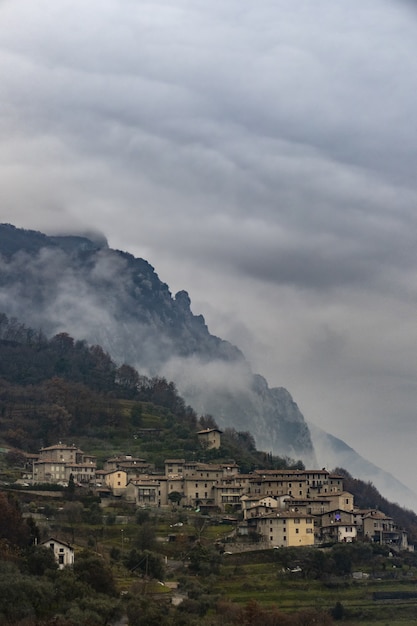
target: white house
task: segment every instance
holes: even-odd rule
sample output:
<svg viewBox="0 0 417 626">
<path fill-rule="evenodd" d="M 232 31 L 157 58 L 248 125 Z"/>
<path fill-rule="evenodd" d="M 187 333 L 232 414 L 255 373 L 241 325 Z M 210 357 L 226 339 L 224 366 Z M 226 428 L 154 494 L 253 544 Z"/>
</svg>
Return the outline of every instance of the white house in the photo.
<svg viewBox="0 0 417 626">
<path fill-rule="evenodd" d="M 350 543 L 356 540 L 357 536 L 357 528 L 355 525 L 337 521 L 321 526 L 321 536 L 323 541 L 333 541 Z"/>
<path fill-rule="evenodd" d="M 53 538 L 49 538 L 48 540 L 43 541 L 40 545 L 53 550 L 56 562 L 61 570 L 66 566 L 73 565 L 74 561 L 74 549 L 70 545 L 66 543 Z"/>
</svg>

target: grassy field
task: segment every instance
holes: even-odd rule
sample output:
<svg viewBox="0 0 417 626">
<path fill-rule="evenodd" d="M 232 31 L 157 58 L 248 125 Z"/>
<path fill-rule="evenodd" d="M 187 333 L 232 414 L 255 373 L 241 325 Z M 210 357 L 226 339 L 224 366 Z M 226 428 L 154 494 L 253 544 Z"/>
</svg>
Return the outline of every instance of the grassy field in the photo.
<svg viewBox="0 0 417 626">
<path fill-rule="evenodd" d="M 373 599 L 373 592 L 381 591 L 392 592 L 417 592 L 416 580 L 374 580 L 354 581 L 349 578 L 324 582 L 316 580 L 304 580 L 301 573 L 282 572 L 282 568 L 272 563 L 257 563 L 241 565 L 235 562 L 234 564 L 223 564 L 219 575 L 213 586 L 213 592 L 242 605 L 253 599 L 263 606 L 276 606 L 284 612 L 292 612 L 313 608 L 323 610 L 332 610 L 338 601 L 343 607 L 343 623 L 356 624 L 403 624 L 415 624 L 417 620 L 417 599 L 409 600 L 395 600 L 381 601 Z M 236 556 L 230 558 L 236 561 Z"/>
</svg>

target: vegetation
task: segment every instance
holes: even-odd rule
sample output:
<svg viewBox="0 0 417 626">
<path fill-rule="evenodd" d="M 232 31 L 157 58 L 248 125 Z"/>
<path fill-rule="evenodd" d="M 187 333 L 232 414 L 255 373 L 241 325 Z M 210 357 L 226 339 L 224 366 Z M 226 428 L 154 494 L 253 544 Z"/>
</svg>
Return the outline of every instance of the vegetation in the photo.
<svg viewBox="0 0 417 626">
<path fill-rule="evenodd" d="M 293 461 L 257 451 L 252 434 L 231 429 L 226 429 L 221 450 L 201 450 L 197 443 L 197 431 L 216 422 L 209 416 L 199 417 L 180 397 L 174 384 L 161 377 L 149 378 L 141 375 L 131 366 L 124 364 L 118 367 L 99 346 L 89 346 L 85 341 L 76 341 L 64 332 L 50 339 L 13 319 L 9 320 L 4 314 L 0 314 L 0 436 L 5 445 L 27 452 L 37 452 L 40 447 L 54 444 L 60 440 L 70 440 L 87 449 L 101 460 L 113 454 L 129 452 L 137 456 L 144 456 L 161 468 L 166 457 L 180 457 L 193 461 L 197 452 L 200 460 L 235 460 L 245 472 L 257 467 L 271 468 L 303 465 Z M 12 464 L 25 458 L 9 458 Z"/>
<path fill-rule="evenodd" d="M 120 453 L 143 457 L 161 467 L 165 458 L 176 457 L 206 461 L 236 461 L 243 472 L 259 468 L 302 468 L 302 463 L 257 451 L 252 434 L 225 428 L 220 450 L 204 450 L 197 444 L 197 430 L 217 425 L 211 416 L 198 416 L 179 396 L 174 384 L 162 378 L 146 378 L 127 365 L 117 367 L 100 347 L 77 342 L 64 333 L 50 339 L 0 314 L 0 438 L 6 452 L 0 455 L 0 477 L 3 482 L 0 501 L 0 623 L 16 626 L 91 626 L 116 625 L 121 617 L 127 616 L 130 626 L 142 626 L 293 625 L 359 624 L 414 624 L 417 572 L 417 557 L 412 553 L 392 554 L 387 547 L 370 543 L 340 544 L 319 549 L 293 548 L 230 553 L 232 528 L 220 519 L 180 508 L 181 492 L 172 492 L 170 510 L 135 509 L 127 503 L 113 502 L 104 508 L 94 493 L 78 488 L 74 481 L 61 493 L 53 489 L 20 489 L 12 484 L 25 467 L 27 452 L 67 439 L 102 459 Z M 371 484 L 354 479 L 340 467 L 337 472 L 345 475 L 345 486 L 362 508 L 378 506 L 417 536 L 417 516 L 386 501 Z M 51 552 L 38 544 L 53 536 L 76 546 L 75 566 L 59 570 Z"/>
<path fill-rule="evenodd" d="M 29 544 L 27 532 L 12 534 L 0 544 L 0 623 L 23 626 L 92 626 L 116 624 L 121 615 L 128 615 L 129 625 L 154 624 L 172 626 L 256 624 L 286 625 L 317 624 L 325 625 L 340 621 L 346 624 L 411 624 L 415 613 L 417 569 L 417 556 L 412 553 L 393 555 L 386 546 L 369 543 L 338 544 L 328 548 L 286 548 L 229 554 L 226 550 L 230 528 L 218 520 L 180 509 L 163 512 L 125 510 L 124 523 L 104 524 L 104 515 L 98 524 L 87 516 L 90 508 L 75 500 L 79 510 L 76 525 L 76 558 L 74 567 L 58 571 L 51 550 Z M 7 494 L 1 494 L 5 510 L 11 510 L 9 518 L 19 529 L 34 528 L 23 516 L 29 511 L 49 513 L 38 519 L 37 535 L 41 538 L 49 534 L 69 535 L 67 515 L 62 512 L 60 501 L 45 507 L 45 496 L 35 495 L 29 504 L 21 493 L 21 502 Z M 174 595 L 184 600 L 176 607 L 170 602 Z M 179 586 L 177 591 L 171 591 L 170 584 L 174 580 Z M 351 578 L 354 572 L 360 573 L 360 579 Z M 196 539 L 196 527 L 201 531 Z"/>
<path fill-rule="evenodd" d="M 379 509 L 389 516 L 393 518 L 400 527 L 406 528 L 411 538 L 417 541 L 417 516 L 413 511 L 405 509 L 399 505 L 388 501 L 387 499 L 383 497 L 372 483 L 353 478 L 344 468 L 336 468 L 335 472 L 344 477 L 344 486 L 346 490 L 354 495 L 355 502 L 358 508 L 375 508 Z"/>
</svg>

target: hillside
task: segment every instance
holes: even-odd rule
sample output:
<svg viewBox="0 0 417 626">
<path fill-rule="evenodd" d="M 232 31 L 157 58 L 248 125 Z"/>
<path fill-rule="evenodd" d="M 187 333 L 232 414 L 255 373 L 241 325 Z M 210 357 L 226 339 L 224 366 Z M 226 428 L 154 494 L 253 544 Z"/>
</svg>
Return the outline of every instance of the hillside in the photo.
<svg viewBox="0 0 417 626">
<path fill-rule="evenodd" d="M 129 365 L 117 366 L 100 346 L 90 346 L 86 341 L 75 341 L 69 334 L 62 333 L 49 339 L 44 335 L 1 313 L 0 318 L 0 441 L 3 446 L 24 452 L 37 452 L 40 447 L 50 445 L 60 440 L 71 440 L 88 452 L 95 454 L 100 462 L 115 454 L 127 453 L 144 458 L 162 469 L 166 458 L 184 458 L 190 460 L 219 461 L 236 461 L 243 473 L 262 467 L 266 469 L 303 468 L 302 462 L 257 450 L 252 434 L 229 427 L 225 429 L 220 450 L 202 450 L 198 443 L 197 430 L 216 424 L 211 416 L 199 416 L 184 401 L 178 393 L 174 383 L 158 377 L 151 378 L 141 375 Z M 380 508 L 408 530 L 412 538 L 417 539 L 417 516 L 384 498 L 373 485 L 354 478 L 344 469 L 339 467 L 335 471 L 345 476 L 345 488 L 354 494 L 357 505 L 362 508 Z M 16 456 L 11 455 L 12 465 Z"/>
<path fill-rule="evenodd" d="M 3 260 L 0 270 L 0 309 L 10 317 L 16 317 L 32 328 L 40 328 L 50 336 L 66 331 L 76 339 L 86 339 L 89 343 L 101 345 L 117 363 L 129 363 L 151 377 L 158 376 L 174 380 L 185 401 L 201 414 L 212 413 L 221 426 L 230 425 L 239 430 L 250 430 L 254 435 L 258 446 L 277 454 L 289 455 L 315 461 L 309 430 L 301 413 L 288 392 L 282 388 L 270 389 L 264 377 L 253 375 L 250 366 L 238 348 L 210 333 L 203 317 L 192 313 L 188 293 L 183 290 L 172 296 L 167 285 L 160 280 L 153 267 L 146 261 L 121 251 L 110 249 L 104 242 L 94 242 L 82 237 L 49 237 L 37 232 L 17 229 L 10 225 L 0 225 L 0 250 Z"/>
<path fill-rule="evenodd" d="M 147 378 L 128 365 L 117 366 L 100 346 L 89 346 L 86 342 L 76 341 L 67 334 L 58 334 L 51 339 L 2 314 L 0 318 L 0 436 L 4 444 L 28 452 L 35 452 L 42 446 L 51 445 L 57 441 L 70 439 L 103 459 L 110 454 L 128 451 L 137 456 L 144 456 L 159 467 L 163 467 L 163 460 L 168 457 L 183 457 L 194 460 L 197 452 L 206 459 L 235 459 L 247 472 L 257 466 L 273 467 L 286 466 L 287 460 L 257 451 L 251 434 L 226 427 L 221 450 L 202 452 L 197 444 L 197 431 L 208 423 L 214 423 L 212 418 L 197 415 L 178 394 L 175 384 L 159 377 Z"/>
<path fill-rule="evenodd" d="M 252 372 L 250 365 L 238 348 L 210 333 L 202 316 L 193 314 L 188 293 L 180 290 L 174 297 L 149 263 L 126 252 L 111 249 L 103 238 L 80 236 L 48 236 L 38 232 L 19 229 L 4 223 L 0 228 L 0 310 L 11 318 L 16 317 L 32 328 L 40 329 L 49 336 L 70 333 L 77 345 L 85 339 L 92 345 L 101 345 L 117 366 L 128 362 L 147 377 L 173 380 L 184 402 L 200 415 L 211 414 L 220 427 L 251 432 L 258 447 L 273 455 L 301 459 L 308 466 L 323 466 L 340 465 L 340 457 L 348 470 L 366 480 L 371 480 L 393 500 L 417 510 L 417 496 L 392 476 L 363 458 L 343 442 L 326 433 L 317 436 L 318 429 L 307 423 L 290 393 L 282 387 L 270 388 L 265 378 Z M 60 376 L 66 366 L 65 360 L 56 367 L 55 375 Z M 25 364 L 21 369 L 22 380 L 28 380 Z"/>
</svg>

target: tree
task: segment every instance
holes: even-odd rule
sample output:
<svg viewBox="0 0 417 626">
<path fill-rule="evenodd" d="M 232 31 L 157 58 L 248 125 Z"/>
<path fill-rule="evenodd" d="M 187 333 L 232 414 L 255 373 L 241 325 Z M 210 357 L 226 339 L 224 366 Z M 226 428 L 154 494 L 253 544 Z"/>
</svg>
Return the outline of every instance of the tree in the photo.
<svg viewBox="0 0 417 626">
<path fill-rule="evenodd" d="M 221 559 L 219 552 L 210 546 L 204 546 L 199 543 L 197 543 L 192 549 L 189 554 L 190 563 L 189 568 L 192 572 L 202 575 L 207 575 L 218 572 Z"/>
<path fill-rule="evenodd" d="M 111 595 L 115 595 L 116 589 L 112 571 L 102 558 L 87 551 L 85 551 L 78 555 L 73 568 L 77 579 L 82 582 L 91 586 L 96 592 Z"/>
<path fill-rule="evenodd" d="M 136 403 L 132 406 L 130 414 L 132 426 L 137 427 L 141 426 L 142 420 L 142 405 L 138 403 Z"/>
<path fill-rule="evenodd" d="M 0 619 L 2 624 L 28 623 L 41 623 L 42 619 L 49 616 L 54 600 L 54 588 L 52 583 L 46 580 L 36 578 L 32 576 L 23 575 L 18 571 L 17 567 L 9 563 L 0 563 Z"/>
<path fill-rule="evenodd" d="M 179 504 L 180 502 L 183 497 L 183 493 L 176 491 L 174 491 L 168 494 L 168 499 L 174 504 L 180 505 Z"/>
<path fill-rule="evenodd" d="M 22 562 L 22 568 L 30 574 L 37 576 L 42 576 L 47 570 L 55 570 L 58 568 L 53 551 L 49 548 L 42 546 L 31 546 L 26 552 L 24 560 Z"/>
<path fill-rule="evenodd" d="M 209 414 L 200 417 L 199 420 L 199 426 L 203 429 L 217 429 L 218 425 L 213 416 Z"/>
<path fill-rule="evenodd" d="M 160 626 L 167 623 L 167 608 L 165 604 L 148 597 L 134 597 L 129 603 L 127 607 L 127 614 L 130 626 Z"/>
<path fill-rule="evenodd" d="M 71 501 L 73 499 L 75 491 L 75 483 L 73 473 L 70 473 L 68 484 L 66 490 L 67 499 Z"/>
<path fill-rule="evenodd" d="M 134 540 L 134 545 L 137 549 L 141 551 L 148 550 L 153 550 L 156 544 L 156 535 L 155 530 L 153 526 L 150 522 L 143 522 L 139 527 L 136 536 Z"/>
<path fill-rule="evenodd" d="M 344 607 L 342 603 L 338 601 L 335 605 L 330 611 L 330 613 L 334 620 L 338 621 L 343 619 L 344 615 L 345 615 L 345 611 Z"/>
<path fill-rule="evenodd" d="M 102 524 L 103 520 L 103 515 L 102 510 L 100 506 L 97 502 L 93 502 L 90 506 L 84 513 L 84 518 L 87 524 L 96 525 Z"/>
<path fill-rule="evenodd" d="M 0 537 L 13 546 L 20 547 L 24 547 L 30 545 L 31 541 L 31 536 L 30 527 L 23 518 L 16 500 L 10 495 L 0 491 Z"/>
<path fill-rule="evenodd" d="M 146 510 L 138 508 L 136 512 L 136 516 L 135 517 L 137 525 L 141 525 L 145 523 L 150 521 L 150 514 L 148 510 Z"/>
<path fill-rule="evenodd" d="M 137 393 L 140 381 L 138 372 L 131 366 L 126 364 L 122 364 L 116 371 L 115 382 L 122 388 L 124 395 L 128 398 L 134 398 Z"/>
<path fill-rule="evenodd" d="M 131 571 L 140 572 L 145 576 L 159 580 L 163 580 L 164 576 L 164 566 L 162 558 L 158 555 L 148 550 L 139 551 L 132 549 L 125 560 L 125 566 Z"/>
<path fill-rule="evenodd" d="M 75 540 L 75 527 L 78 523 L 82 521 L 82 516 L 84 508 L 81 502 L 68 502 L 63 506 L 61 513 L 62 517 L 67 521 L 70 526 L 71 530 L 71 538 L 73 544 Z"/>
</svg>

